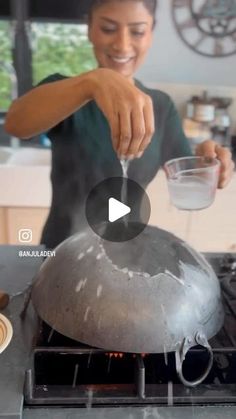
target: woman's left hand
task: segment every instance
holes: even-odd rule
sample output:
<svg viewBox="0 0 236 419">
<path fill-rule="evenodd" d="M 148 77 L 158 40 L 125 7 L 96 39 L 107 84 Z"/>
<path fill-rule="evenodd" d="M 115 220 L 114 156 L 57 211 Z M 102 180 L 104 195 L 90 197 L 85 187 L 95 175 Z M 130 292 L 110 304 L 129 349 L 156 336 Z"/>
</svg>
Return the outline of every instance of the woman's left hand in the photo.
<svg viewBox="0 0 236 419">
<path fill-rule="evenodd" d="M 232 159 L 232 154 L 228 148 L 221 146 L 212 140 L 206 140 L 197 146 L 196 151 L 196 156 L 201 156 L 213 158 L 217 158 L 221 164 L 219 180 L 218 184 L 218 188 L 224 188 L 230 181 L 232 177 L 235 165 Z"/>
</svg>

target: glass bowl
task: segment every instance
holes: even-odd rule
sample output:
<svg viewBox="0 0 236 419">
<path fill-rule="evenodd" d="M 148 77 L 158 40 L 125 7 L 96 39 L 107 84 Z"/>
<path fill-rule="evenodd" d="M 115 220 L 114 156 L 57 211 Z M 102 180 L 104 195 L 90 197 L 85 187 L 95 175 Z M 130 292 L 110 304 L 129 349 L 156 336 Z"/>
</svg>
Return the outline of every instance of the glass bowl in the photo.
<svg viewBox="0 0 236 419">
<path fill-rule="evenodd" d="M 216 190 L 218 184 L 220 168 L 220 161 L 214 158 L 202 157 L 186 157 L 169 160 L 163 165 L 167 180 L 169 193 L 172 204 L 180 210 L 200 210 L 209 207 L 214 202 Z"/>
</svg>

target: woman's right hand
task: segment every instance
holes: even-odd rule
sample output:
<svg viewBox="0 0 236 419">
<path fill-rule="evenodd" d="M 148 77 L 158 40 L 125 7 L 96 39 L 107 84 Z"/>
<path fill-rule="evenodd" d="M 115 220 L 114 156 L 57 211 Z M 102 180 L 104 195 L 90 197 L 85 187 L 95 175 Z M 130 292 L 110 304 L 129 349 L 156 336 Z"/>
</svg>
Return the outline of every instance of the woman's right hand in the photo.
<svg viewBox="0 0 236 419">
<path fill-rule="evenodd" d="M 114 149 L 117 153 L 119 158 L 124 157 L 129 158 L 140 157 L 150 142 L 154 132 L 154 121 L 153 106 L 151 97 L 147 95 L 140 90 L 130 81 L 118 73 L 112 70 L 103 68 L 100 68 L 87 73 L 87 75 L 92 84 L 92 97 L 107 119 L 110 126 L 113 146 Z"/>
</svg>

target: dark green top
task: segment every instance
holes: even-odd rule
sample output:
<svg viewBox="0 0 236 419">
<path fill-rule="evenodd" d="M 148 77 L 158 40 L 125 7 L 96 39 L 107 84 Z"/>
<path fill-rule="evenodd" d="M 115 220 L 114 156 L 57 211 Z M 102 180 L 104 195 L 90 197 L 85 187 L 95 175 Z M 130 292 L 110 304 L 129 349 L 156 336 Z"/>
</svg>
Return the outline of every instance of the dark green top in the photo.
<svg viewBox="0 0 236 419">
<path fill-rule="evenodd" d="M 41 241 L 49 248 L 53 248 L 69 236 L 82 229 L 86 222 L 84 214 L 84 206 L 88 193 L 96 184 L 109 177 L 123 176 L 120 163 L 112 146 L 109 126 L 107 120 L 94 101 L 90 101 L 79 110 L 46 133 L 52 142 L 52 168 L 51 177 L 53 194 L 50 212 L 44 228 Z M 164 162 L 170 159 L 191 154 L 190 146 L 183 132 L 181 122 L 176 110 L 169 96 L 161 91 L 147 88 L 136 80 L 135 85 L 152 98 L 154 107 L 156 129 L 151 142 L 140 159 L 135 159 L 130 163 L 127 176 L 137 182 L 145 189 Z M 66 78 L 58 74 L 54 74 L 43 80 L 40 84 L 61 80 Z"/>
</svg>

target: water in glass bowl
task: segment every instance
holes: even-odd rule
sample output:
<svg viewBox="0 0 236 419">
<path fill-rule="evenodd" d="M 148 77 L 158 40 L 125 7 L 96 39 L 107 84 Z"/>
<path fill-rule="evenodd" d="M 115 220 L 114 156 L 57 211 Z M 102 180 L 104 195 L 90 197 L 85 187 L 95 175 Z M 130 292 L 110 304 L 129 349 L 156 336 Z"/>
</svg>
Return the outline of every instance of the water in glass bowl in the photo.
<svg viewBox="0 0 236 419">
<path fill-rule="evenodd" d="M 168 188 L 172 203 L 179 209 L 186 210 L 198 210 L 203 209 L 209 207 L 212 203 L 214 199 L 214 188 L 212 188 L 208 181 L 202 177 L 195 175 L 182 175 L 179 173 L 176 177 L 168 179 Z"/>
</svg>

